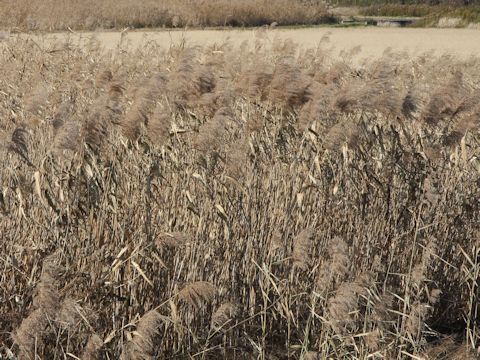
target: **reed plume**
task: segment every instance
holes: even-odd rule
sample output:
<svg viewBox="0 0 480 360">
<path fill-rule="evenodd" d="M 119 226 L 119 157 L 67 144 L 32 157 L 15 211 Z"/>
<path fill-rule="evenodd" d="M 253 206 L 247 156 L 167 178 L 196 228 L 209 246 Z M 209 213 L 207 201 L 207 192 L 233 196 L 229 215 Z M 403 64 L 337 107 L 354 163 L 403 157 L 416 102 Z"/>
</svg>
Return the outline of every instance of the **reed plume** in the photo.
<svg viewBox="0 0 480 360">
<path fill-rule="evenodd" d="M 238 305 L 230 302 L 222 303 L 213 314 L 211 322 L 213 327 L 216 329 L 221 329 L 230 323 L 238 315 L 239 311 Z"/>
<path fill-rule="evenodd" d="M 221 108 L 216 113 L 212 119 L 201 125 L 193 141 L 193 145 L 195 149 L 205 154 L 219 151 L 223 146 L 225 142 L 227 134 L 227 130 L 229 126 L 233 121 L 230 110 L 226 108 Z"/>
<path fill-rule="evenodd" d="M 310 91 L 311 79 L 305 75 L 293 65 L 294 61 L 292 58 L 286 57 L 280 61 L 276 66 L 271 79 L 268 97 L 271 102 L 285 108 L 285 109 L 290 110 L 302 105 L 310 99 L 312 95 Z"/>
<path fill-rule="evenodd" d="M 317 277 L 316 284 L 316 289 L 319 291 L 327 291 L 332 283 L 337 282 L 342 282 L 347 274 L 348 272 L 350 262 L 347 243 L 340 237 L 336 236 L 328 242 L 328 259 L 320 266 Z"/>
<path fill-rule="evenodd" d="M 98 88 L 103 89 L 105 90 L 113 79 L 113 74 L 111 70 L 109 69 L 105 69 L 102 71 L 98 72 L 95 78 L 95 86 Z"/>
<path fill-rule="evenodd" d="M 101 338 L 96 334 L 92 334 L 89 338 L 87 343 L 80 358 L 82 360 L 100 360 L 101 358 L 101 351 L 103 346 L 103 342 Z"/>
<path fill-rule="evenodd" d="M 227 150 L 225 166 L 227 175 L 241 182 L 245 177 L 248 171 L 249 161 L 249 147 L 246 139 L 241 138 L 230 144 Z"/>
<path fill-rule="evenodd" d="M 184 233 L 180 232 L 173 232 L 171 233 L 164 233 L 159 236 L 156 240 L 156 245 L 159 247 L 175 248 L 184 246 L 191 242 L 191 237 L 188 235 Z"/>
<path fill-rule="evenodd" d="M 129 140 L 134 141 L 138 139 L 142 133 L 143 128 L 148 125 L 149 120 L 156 106 L 156 102 L 158 101 L 168 82 L 166 75 L 160 72 L 155 74 L 150 77 L 145 78 L 137 84 L 134 100 L 132 105 L 125 115 L 125 117 L 120 124 L 123 133 Z"/>
<path fill-rule="evenodd" d="M 29 165 L 33 165 L 32 164 L 29 158 L 27 137 L 28 133 L 27 130 L 22 127 L 17 127 L 13 132 L 11 136 L 11 140 L 8 145 L 8 150 L 15 153 L 24 161 Z"/>
<path fill-rule="evenodd" d="M 168 107 L 159 104 L 155 109 L 151 117 L 147 121 L 146 126 L 148 135 L 150 139 L 154 142 L 158 144 L 163 144 L 169 139 L 172 117 L 173 116 L 171 111 Z"/>
<path fill-rule="evenodd" d="M 151 310 L 142 316 L 138 322 L 132 338 L 128 343 L 120 358 L 123 360 L 140 360 L 155 359 L 157 355 L 157 340 L 159 336 L 158 331 L 163 322 L 163 319 L 157 311 Z"/>
<path fill-rule="evenodd" d="M 360 296 L 364 296 L 371 285 L 371 274 L 367 273 L 362 273 L 351 282 L 347 281 L 342 283 L 335 292 L 335 295 L 328 299 L 328 323 L 336 334 L 342 334 L 348 331 L 355 325 L 351 314 L 357 309 Z"/>
<path fill-rule="evenodd" d="M 57 282 L 61 269 L 55 262 L 54 256 L 51 256 L 44 259 L 40 280 L 36 288 L 36 293 L 33 299 L 33 310 L 28 317 L 24 319 L 19 327 L 15 332 L 12 337 L 14 341 L 20 349 L 19 357 L 23 359 L 34 359 L 38 354 L 42 354 L 45 345 L 44 341 L 51 332 L 51 323 L 55 320 L 59 307 L 59 295 Z"/>
<path fill-rule="evenodd" d="M 462 100 L 466 93 L 466 86 L 463 80 L 463 76 L 461 72 L 456 72 L 447 84 L 438 88 L 432 95 L 430 100 L 427 105 L 422 117 L 425 122 L 430 125 L 433 126 L 437 125 L 443 117 L 450 116 L 454 114 L 461 104 Z"/>
<path fill-rule="evenodd" d="M 49 92 L 47 88 L 44 84 L 38 84 L 32 91 L 25 99 L 25 110 L 33 115 L 41 115 L 44 109 L 48 104 Z"/>
<path fill-rule="evenodd" d="M 312 244 L 314 237 L 314 228 L 305 228 L 294 238 L 293 243 L 293 247 L 292 256 L 293 266 L 304 270 L 308 269 L 311 260 Z"/>
<path fill-rule="evenodd" d="M 216 293 L 216 289 L 212 283 L 205 281 L 196 281 L 198 282 L 193 282 L 185 286 L 178 294 L 178 298 L 188 304 L 196 308 L 200 308 L 206 303 L 212 301 Z"/>
</svg>

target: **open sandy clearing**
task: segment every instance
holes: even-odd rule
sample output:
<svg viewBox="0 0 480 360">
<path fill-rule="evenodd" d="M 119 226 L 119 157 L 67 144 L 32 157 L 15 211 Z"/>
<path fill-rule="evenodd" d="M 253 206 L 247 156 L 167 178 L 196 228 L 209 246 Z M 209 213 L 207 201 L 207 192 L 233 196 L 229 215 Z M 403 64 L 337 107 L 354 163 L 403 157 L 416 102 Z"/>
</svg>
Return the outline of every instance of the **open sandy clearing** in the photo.
<svg viewBox="0 0 480 360">
<path fill-rule="evenodd" d="M 150 41 L 167 46 L 174 44 L 178 44 L 184 40 L 191 45 L 206 45 L 228 41 L 238 45 L 245 41 L 253 42 L 256 38 L 264 38 L 269 42 L 279 39 L 290 39 L 303 47 L 314 47 L 327 35 L 331 44 L 338 51 L 361 46 L 360 57 L 379 56 L 388 48 L 398 51 L 404 50 L 413 55 L 433 51 L 437 54 L 448 53 L 463 57 L 474 55 L 480 55 L 480 31 L 473 29 L 430 29 L 398 28 L 323 28 L 288 29 L 262 30 L 204 30 L 170 31 L 161 30 L 155 31 L 129 31 L 125 33 L 123 41 L 127 41 L 130 46 L 134 48 L 141 46 Z M 64 40 L 69 39 L 75 45 L 81 46 L 94 36 L 105 49 L 113 49 L 119 45 L 123 33 L 117 32 L 86 32 L 84 33 L 59 33 L 43 35 L 21 35 L 19 36 L 35 39 L 39 44 L 48 45 L 52 39 Z"/>
</svg>

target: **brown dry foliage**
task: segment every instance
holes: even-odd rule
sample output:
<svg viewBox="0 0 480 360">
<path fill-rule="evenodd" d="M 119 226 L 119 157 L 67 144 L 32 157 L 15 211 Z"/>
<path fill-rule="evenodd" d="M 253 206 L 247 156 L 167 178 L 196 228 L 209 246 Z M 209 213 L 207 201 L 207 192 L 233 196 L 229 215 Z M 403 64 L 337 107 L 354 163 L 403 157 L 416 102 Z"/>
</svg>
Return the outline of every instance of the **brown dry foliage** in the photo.
<svg viewBox="0 0 480 360">
<path fill-rule="evenodd" d="M 82 49 L 72 46 L 53 53 L 20 38 L 3 41 L 0 58 L 0 224 L 2 264 L 0 284 L 0 355 L 21 358 L 65 358 L 70 354 L 84 359 L 187 358 L 200 355 L 207 359 L 300 358 L 404 358 L 410 354 L 418 358 L 478 357 L 478 282 L 480 250 L 479 163 L 479 58 L 462 61 L 449 56 L 410 58 L 389 53 L 356 66 L 334 58 L 323 48 L 298 53 L 292 43 L 229 45 L 192 49 L 184 44 L 167 49 L 152 43 L 135 53 L 121 47 L 108 56 L 93 43 Z M 38 65 L 28 59 L 43 59 L 40 83 Z"/>
<path fill-rule="evenodd" d="M 195 1 L 187 0 L 144 0 L 140 1 L 128 0 L 105 0 L 101 1 L 89 0 L 78 1 L 70 0 L 46 0 L 33 2 L 25 0 L 3 0 L 0 9 L 0 28 L 18 28 L 26 30 L 52 30 L 85 29 L 89 30 L 132 27 L 137 28 L 144 27 L 167 27 L 180 28 L 188 26 L 198 27 L 239 26 L 245 27 L 267 25 L 275 23 L 282 25 L 307 24 L 318 24 L 332 21 L 332 17 L 326 12 L 326 7 L 323 3 L 316 1 L 311 2 L 299 0 L 277 0 L 273 2 L 264 0 L 244 0 L 240 1 L 218 0 Z"/>
</svg>

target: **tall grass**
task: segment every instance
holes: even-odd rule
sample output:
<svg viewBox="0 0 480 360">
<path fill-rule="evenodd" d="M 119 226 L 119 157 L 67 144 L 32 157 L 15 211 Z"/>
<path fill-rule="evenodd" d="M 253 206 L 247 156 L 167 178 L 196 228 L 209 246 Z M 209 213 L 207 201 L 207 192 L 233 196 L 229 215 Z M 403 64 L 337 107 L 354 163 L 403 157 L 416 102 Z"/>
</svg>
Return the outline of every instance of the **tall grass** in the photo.
<svg viewBox="0 0 480 360">
<path fill-rule="evenodd" d="M 21 30 L 50 30 L 84 29 L 89 30 L 132 27 L 136 28 L 155 27 L 180 27 L 191 26 L 195 27 L 238 26 L 246 27 L 268 25 L 275 22 L 281 25 L 316 24 L 333 21 L 328 15 L 324 4 L 317 2 L 306 2 L 298 0 L 244 0 L 240 1 L 230 0 L 206 0 L 202 1 L 186 0 L 144 0 L 140 1 L 128 0 L 105 0 L 101 1 L 91 0 L 78 1 L 72 0 L 50 0 L 40 1 L 20 0 L 4 0 L 0 9 L 0 27 L 7 28 L 17 28 Z"/>
<path fill-rule="evenodd" d="M 325 46 L 300 52 L 292 42 L 246 44 L 239 48 L 227 43 L 210 47 L 172 46 L 167 50 L 152 43 L 137 51 L 122 47 L 107 55 L 92 42 L 85 49 L 62 43 L 43 49 L 39 43 L 12 38 L 1 43 L 0 60 L 0 263 L 0 353 L 7 358 L 157 359 L 174 358 L 235 359 L 354 359 L 387 358 L 472 359 L 477 356 L 479 343 L 478 298 L 480 213 L 479 204 L 479 59 L 458 60 L 450 56 L 412 58 L 389 52 L 360 66 L 332 57 Z"/>
</svg>

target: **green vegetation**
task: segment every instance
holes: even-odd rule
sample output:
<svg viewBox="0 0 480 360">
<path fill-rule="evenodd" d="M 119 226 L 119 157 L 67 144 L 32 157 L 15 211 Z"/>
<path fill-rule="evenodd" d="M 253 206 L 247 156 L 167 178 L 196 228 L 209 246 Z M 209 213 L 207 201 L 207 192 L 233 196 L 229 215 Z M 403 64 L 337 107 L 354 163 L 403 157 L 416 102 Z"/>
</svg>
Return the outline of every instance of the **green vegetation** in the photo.
<svg viewBox="0 0 480 360">
<path fill-rule="evenodd" d="M 480 5 L 462 6 L 458 7 L 448 6 L 411 5 L 386 4 L 372 5 L 360 9 L 360 14 L 367 16 L 393 16 L 400 17 L 404 16 L 409 17 L 425 17 L 424 24 L 436 25 L 441 18 L 457 18 L 461 19 L 461 23 L 465 25 L 471 23 L 476 23 L 480 22 Z"/>
<path fill-rule="evenodd" d="M 371 5 L 364 7 L 360 8 L 360 14 L 367 16 L 381 16 L 404 17 L 422 17 L 430 15 L 433 11 L 437 11 L 437 9 L 427 5 L 409 5 L 387 4 L 380 4 L 376 5 Z"/>
<path fill-rule="evenodd" d="M 332 1 L 328 1 L 330 4 L 340 6 L 360 6 L 362 7 L 376 5 L 415 5 L 438 6 L 468 6 L 478 4 L 480 4 L 480 0 L 334 0 Z"/>
<path fill-rule="evenodd" d="M 479 1 L 464 2 L 446 1 L 413 1 L 364 0 L 354 1 L 347 0 L 334 3 L 340 6 L 359 6 L 359 14 L 366 16 L 406 17 L 423 17 L 414 26 L 447 26 L 451 24 L 458 27 L 463 27 L 473 23 L 480 23 L 480 6 Z M 451 22 L 447 19 L 456 19 Z"/>
</svg>

